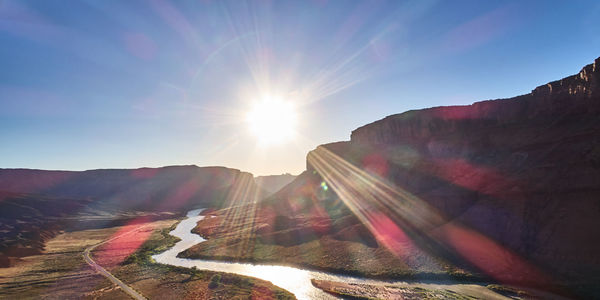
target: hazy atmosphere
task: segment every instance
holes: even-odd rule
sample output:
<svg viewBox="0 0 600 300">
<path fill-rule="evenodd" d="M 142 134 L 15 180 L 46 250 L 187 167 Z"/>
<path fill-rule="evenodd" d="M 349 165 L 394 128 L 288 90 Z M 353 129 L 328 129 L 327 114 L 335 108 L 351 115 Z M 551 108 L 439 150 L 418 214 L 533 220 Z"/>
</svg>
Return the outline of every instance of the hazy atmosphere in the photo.
<svg viewBox="0 0 600 300">
<path fill-rule="evenodd" d="M 577 72 L 579 67 L 592 61 L 600 51 L 600 4 L 595 1 L 468 1 L 261 1 L 253 2 L 225 1 L 74 1 L 62 2 L 0 0 L 0 105 L 0 166 L 68 170 L 175 165 L 225 165 L 261 175 L 302 172 L 306 152 L 325 142 L 348 140 L 350 131 L 364 124 L 403 111 L 434 106 L 463 104 L 529 93 L 533 87 Z M 271 96 L 293 105 L 294 123 L 289 125 L 294 138 L 262 144 L 245 117 L 255 104 Z M 268 120 L 264 130 L 274 130 L 279 120 Z"/>
<path fill-rule="evenodd" d="M 600 299 L 600 1 L 465 1 L 404 0 L 384 1 L 332 0 L 283 1 L 135 0 L 0 0 L 0 299 L 147 300 L 151 299 L 254 300 L 416 300 L 420 299 L 463 300 Z"/>
</svg>

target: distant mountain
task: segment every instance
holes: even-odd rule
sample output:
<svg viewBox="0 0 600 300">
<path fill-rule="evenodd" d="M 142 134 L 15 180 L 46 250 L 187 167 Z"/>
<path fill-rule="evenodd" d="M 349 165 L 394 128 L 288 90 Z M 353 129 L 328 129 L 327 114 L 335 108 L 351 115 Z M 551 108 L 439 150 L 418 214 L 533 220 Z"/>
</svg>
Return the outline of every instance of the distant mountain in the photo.
<svg viewBox="0 0 600 300">
<path fill-rule="evenodd" d="M 262 176 L 258 176 L 254 178 L 257 186 L 267 192 L 267 196 L 272 194 L 276 192 L 296 178 L 297 176 L 286 173 L 287 174 L 276 175 Z"/>
<path fill-rule="evenodd" d="M 0 169 L 0 267 L 10 265 L 12 260 L 19 257 L 40 253 L 43 249 L 45 241 L 62 231 L 86 228 L 99 228 L 134 221 L 156 219 L 184 213 L 189 209 L 201 207 L 226 207 L 256 201 L 263 195 L 256 185 L 252 174 L 222 167 L 172 166 L 161 168 L 115 169 L 80 171 L 53 171 L 22 169 Z"/>
<path fill-rule="evenodd" d="M 74 198 L 91 198 L 95 204 L 114 210 L 125 209 L 143 209 L 147 211 L 164 211 L 171 210 L 184 211 L 191 208 L 209 205 L 222 206 L 231 188 L 241 186 L 254 194 L 256 188 L 252 174 L 233 169 L 222 167 L 174 166 L 159 168 L 119 169 L 106 169 L 82 171 L 54 171 L 23 169 L 0 169 L 0 190 L 22 193 Z"/>
</svg>

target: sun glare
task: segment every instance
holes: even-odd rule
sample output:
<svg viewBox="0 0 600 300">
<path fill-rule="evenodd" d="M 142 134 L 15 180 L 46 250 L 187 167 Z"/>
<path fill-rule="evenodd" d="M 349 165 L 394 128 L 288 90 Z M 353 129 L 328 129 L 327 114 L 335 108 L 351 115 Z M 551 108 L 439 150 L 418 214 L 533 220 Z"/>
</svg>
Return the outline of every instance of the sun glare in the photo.
<svg viewBox="0 0 600 300">
<path fill-rule="evenodd" d="M 253 135 L 255 135 L 262 145 L 279 144 L 288 141 L 295 136 L 296 116 L 295 108 L 290 102 L 286 102 L 280 99 L 271 97 L 268 97 L 256 103 L 247 114 L 246 120 Z"/>
</svg>

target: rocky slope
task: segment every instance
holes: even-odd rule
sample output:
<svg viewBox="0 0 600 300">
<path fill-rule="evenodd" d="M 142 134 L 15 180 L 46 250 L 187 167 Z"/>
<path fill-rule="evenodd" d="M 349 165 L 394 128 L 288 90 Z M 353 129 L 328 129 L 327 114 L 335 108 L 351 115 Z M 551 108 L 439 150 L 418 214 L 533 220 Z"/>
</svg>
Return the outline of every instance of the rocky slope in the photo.
<svg viewBox="0 0 600 300">
<path fill-rule="evenodd" d="M 64 199 L 6 192 L 0 191 L 0 267 L 5 267 L 11 264 L 11 258 L 39 254 L 43 248 L 44 241 L 56 235 L 62 229 L 61 222 L 64 217 L 69 215 L 78 210 L 82 210 L 90 201 L 86 199 Z"/>
<path fill-rule="evenodd" d="M 191 208 L 229 206 L 242 204 L 246 201 L 255 201 L 261 196 L 252 175 L 238 170 L 219 167 L 173 166 L 174 167 L 133 169 L 95 170 L 78 172 L 19 169 L 0 169 L 0 266 L 8 266 L 16 258 L 40 253 L 44 247 L 44 242 L 64 230 L 78 230 L 86 228 L 99 228 L 117 225 L 135 221 L 157 219 L 184 213 Z M 242 199 L 241 195 L 249 196 Z"/>
<path fill-rule="evenodd" d="M 600 58 L 586 66 L 577 74 L 536 88 L 529 94 L 509 99 L 479 102 L 468 106 L 440 107 L 394 115 L 357 129 L 353 132 L 347 150 L 338 152 L 363 169 L 368 169 L 398 186 L 416 195 L 444 213 L 447 221 L 458 222 L 469 226 L 539 265 L 569 276 L 585 275 L 587 270 L 600 271 L 600 241 L 592 237 L 600 235 L 600 99 Z M 359 152 L 358 156 L 348 157 L 349 151 Z"/>
<path fill-rule="evenodd" d="M 428 219 L 426 225 L 416 222 L 408 224 L 424 231 L 456 255 L 470 262 L 479 271 L 501 280 L 525 280 L 546 283 L 550 281 L 576 281 L 597 278 L 600 267 L 600 232 L 600 85 L 600 57 L 575 75 L 535 88 L 531 93 L 513 98 L 479 102 L 465 106 L 438 107 L 393 115 L 352 131 L 350 142 L 327 145 L 310 153 L 308 170 L 327 171 L 327 158 L 320 152 L 329 151 L 395 188 L 416 197 L 413 202 L 433 207 L 441 213 Z M 495 259 L 480 253 L 487 251 L 493 253 L 496 248 L 512 254 L 496 259 L 508 261 L 488 262 Z M 460 226 L 472 231 L 458 233 L 450 226 Z M 518 274 L 520 264 L 527 265 L 525 274 Z M 456 233 L 460 241 L 454 243 L 449 235 Z M 338 184 L 337 192 L 348 190 L 343 184 Z M 407 201 L 401 195 L 396 201 Z M 538 271 L 533 276 L 531 269 Z"/>
</svg>

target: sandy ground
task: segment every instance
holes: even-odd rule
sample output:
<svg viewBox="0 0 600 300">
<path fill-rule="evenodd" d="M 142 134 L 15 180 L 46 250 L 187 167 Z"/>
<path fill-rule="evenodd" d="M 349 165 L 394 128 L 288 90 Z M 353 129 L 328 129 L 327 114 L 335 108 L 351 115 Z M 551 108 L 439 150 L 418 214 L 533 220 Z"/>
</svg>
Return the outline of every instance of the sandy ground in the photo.
<svg viewBox="0 0 600 300">
<path fill-rule="evenodd" d="M 6 268 L 0 268 L 0 299 L 47 299 L 92 298 L 100 291 L 108 291 L 113 287 L 105 278 L 95 272 L 86 264 L 81 255 L 82 250 L 107 238 L 119 228 L 105 228 L 64 233 L 57 236 L 49 241 L 43 254 L 34 256 L 26 257 L 14 267 Z M 128 299 L 126 295 L 121 296 L 115 293 L 116 299 Z"/>
<path fill-rule="evenodd" d="M 313 285 L 331 293 L 339 295 L 343 295 L 367 299 L 403 299 L 407 300 L 412 299 L 462 299 L 466 300 L 471 299 L 482 299 L 499 300 L 510 299 L 494 292 L 482 286 L 465 284 L 450 285 L 428 284 L 416 284 L 414 283 L 386 285 L 358 284 L 318 280 L 312 280 Z"/>
<path fill-rule="evenodd" d="M 102 229 L 86 230 L 64 233 L 57 236 L 48 242 L 44 254 L 27 257 L 10 268 L 0 268 L 0 299 L 109 299 L 114 300 L 131 299 L 127 294 L 90 268 L 83 258 L 82 254 L 85 248 L 119 235 L 139 226 L 139 222 L 129 225 Z M 154 264 L 147 265 L 134 263 L 121 264 L 128 256 L 142 247 L 146 241 L 161 239 L 160 230 L 170 227 L 178 220 L 160 220 L 152 223 L 136 234 L 127 236 L 102 245 L 92 252 L 94 259 L 118 278 L 149 299 L 272 299 L 278 296 L 294 297 L 265 281 L 229 274 L 220 274 L 221 281 L 217 287 L 209 288 L 209 284 L 215 272 L 199 272 L 194 276 L 176 269 Z"/>
<path fill-rule="evenodd" d="M 111 299 L 131 299 L 127 295 L 89 267 L 82 257 L 82 253 L 84 249 L 128 230 L 139 225 L 127 225 L 116 227 L 69 232 L 61 234 L 50 240 L 46 245 L 46 249 L 42 255 L 26 257 L 14 267 L 6 268 L 0 268 L 0 299 L 68 299 L 77 298 L 92 299 L 109 297 Z M 177 220 L 160 220 L 152 223 L 141 237 L 148 237 L 149 233 L 156 229 L 161 229 L 171 225 Z M 111 248 L 106 257 L 118 257 L 128 253 L 118 248 Z M 137 240 L 138 246 L 144 241 Z"/>
</svg>

